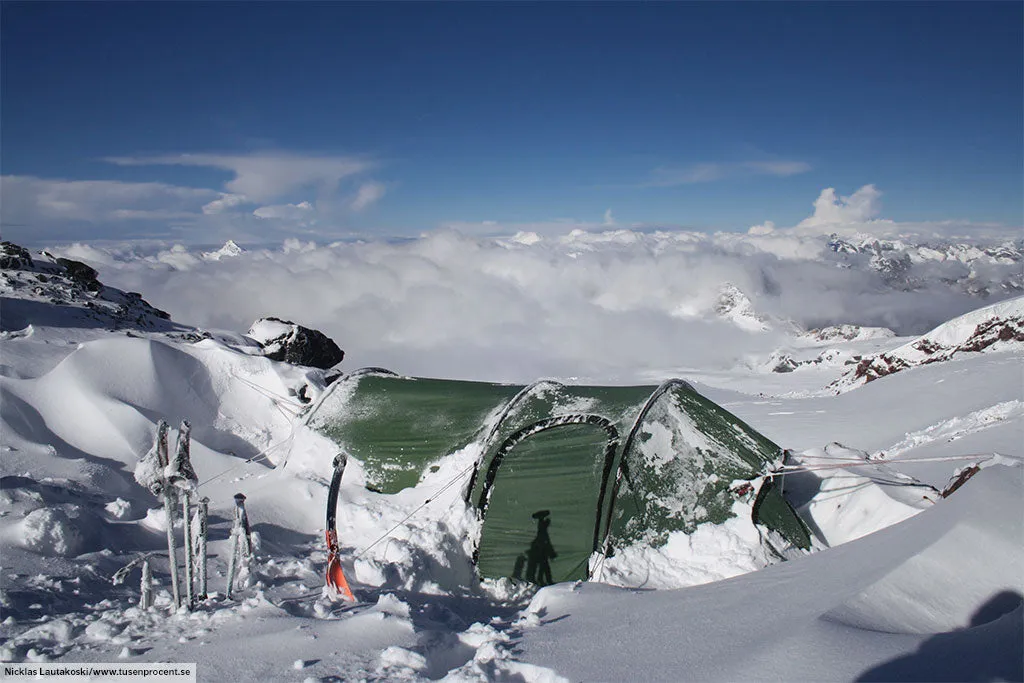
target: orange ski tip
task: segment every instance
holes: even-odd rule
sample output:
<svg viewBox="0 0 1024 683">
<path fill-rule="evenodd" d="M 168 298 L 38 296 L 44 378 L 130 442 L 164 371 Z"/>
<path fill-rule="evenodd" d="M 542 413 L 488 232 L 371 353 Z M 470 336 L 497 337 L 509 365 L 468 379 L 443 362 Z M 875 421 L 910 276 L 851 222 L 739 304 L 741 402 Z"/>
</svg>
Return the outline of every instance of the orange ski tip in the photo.
<svg viewBox="0 0 1024 683">
<path fill-rule="evenodd" d="M 355 598 L 350 589 L 341 567 L 340 561 L 336 558 L 331 558 L 328 563 L 326 581 L 327 585 L 331 587 L 339 596 L 348 601 L 355 602 Z"/>
</svg>

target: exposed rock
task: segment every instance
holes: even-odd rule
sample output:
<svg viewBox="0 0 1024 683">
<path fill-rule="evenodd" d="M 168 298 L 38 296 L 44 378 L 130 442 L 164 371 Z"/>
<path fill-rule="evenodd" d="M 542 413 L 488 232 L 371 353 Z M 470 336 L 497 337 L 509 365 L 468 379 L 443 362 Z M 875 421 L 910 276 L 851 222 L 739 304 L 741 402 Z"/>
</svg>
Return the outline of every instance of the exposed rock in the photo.
<svg viewBox="0 0 1024 683">
<path fill-rule="evenodd" d="M 340 363 L 344 358 L 344 353 L 335 342 L 318 330 L 310 329 L 292 322 L 272 317 L 266 317 L 256 321 L 246 335 L 257 341 L 263 348 L 264 356 L 273 360 L 282 361 L 297 365 L 328 369 Z"/>
<path fill-rule="evenodd" d="M 63 266 L 70 278 L 89 291 L 95 292 L 99 291 L 102 286 L 98 279 L 98 274 L 96 270 L 84 263 L 75 260 L 64 258 L 57 258 L 56 261 L 59 265 Z"/>
<path fill-rule="evenodd" d="M 800 363 L 787 354 L 783 354 L 779 357 L 775 357 L 770 360 L 772 366 L 771 371 L 775 373 L 789 373 L 796 369 L 800 364 Z"/>
<path fill-rule="evenodd" d="M 27 269 L 32 267 L 33 263 L 31 256 L 28 250 L 8 241 L 0 242 L 0 268 L 6 269 L 17 270 Z"/>
<path fill-rule="evenodd" d="M 819 366 L 829 367 L 833 366 L 850 365 L 861 358 L 845 350 L 830 348 L 824 350 L 814 357 L 801 360 L 796 359 L 789 353 L 785 351 L 775 351 L 764 365 L 772 372 L 777 373 L 789 373 L 799 368 Z"/>
</svg>

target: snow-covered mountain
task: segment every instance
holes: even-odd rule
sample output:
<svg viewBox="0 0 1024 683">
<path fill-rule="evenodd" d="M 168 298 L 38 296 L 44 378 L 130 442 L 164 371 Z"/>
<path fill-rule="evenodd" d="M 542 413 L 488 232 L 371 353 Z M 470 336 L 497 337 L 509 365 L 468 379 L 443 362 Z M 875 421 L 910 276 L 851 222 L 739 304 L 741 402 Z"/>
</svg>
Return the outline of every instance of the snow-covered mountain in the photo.
<svg viewBox="0 0 1024 683">
<path fill-rule="evenodd" d="M 877 272 L 890 285 L 897 288 L 914 289 L 928 286 L 937 280 L 971 295 L 985 297 L 995 294 L 1011 294 L 1024 292 L 1024 239 L 984 244 L 975 244 L 952 241 L 918 241 L 912 238 L 898 239 L 879 239 L 867 235 L 854 240 L 831 234 L 826 246 L 833 255 L 833 260 L 846 267 L 868 267 Z"/>
<path fill-rule="evenodd" d="M 945 323 L 916 339 L 892 350 L 860 359 L 855 367 L 830 384 L 829 388 L 839 392 L 912 367 L 949 360 L 958 355 L 991 352 L 1018 352 L 1024 350 L 1024 296 L 978 309 Z"/>
<path fill-rule="evenodd" d="M 238 245 L 232 240 L 227 240 L 223 246 L 215 251 L 203 253 L 203 257 L 208 260 L 217 261 L 223 258 L 230 258 L 238 256 L 246 252 L 243 248 Z"/>
<path fill-rule="evenodd" d="M 0 297 L 0 609 L 0 658 L 7 662 L 198 662 L 199 680 L 434 680 L 465 681 L 841 679 L 1021 678 L 1023 610 L 1021 597 L 1024 398 L 1020 384 L 1020 299 L 978 311 L 926 336 L 949 361 L 925 363 L 836 396 L 791 397 L 805 373 L 766 374 L 741 367 L 702 375 L 701 391 L 789 450 L 786 494 L 816 535 L 816 552 L 785 562 L 748 553 L 758 535 L 716 533 L 713 526 L 672 538 L 655 556 L 621 557 L 600 582 L 535 589 L 501 582 L 477 586 L 467 548 L 478 526 L 453 482 L 476 458 L 472 447 L 453 454 L 414 488 L 390 497 L 368 491 L 359 461 L 349 462 L 337 513 L 342 562 L 359 602 L 341 605 L 321 593 L 326 556 L 322 541 L 328 472 L 337 447 L 302 424 L 303 398 L 315 400 L 325 389 L 329 371 L 271 360 L 259 346 L 295 329 L 282 323 L 256 325 L 252 335 L 198 329 L 169 319 L 138 297 L 99 283 L 99 273 L 4 245 Z M 165 555 L 167 526 L 158 499 L 131 477 L 137 461 L 151 446 L 159 420 L 192 422 L 192 464 L 210 508 L 211 593 L 193 612 L 172 611 Z M 224 594 L 235 493 L 244 493 L 259 547 L 247 583 L 229 600 Z M 845 326 L 792 337 L 795 345 L 820 354 L 887 343 L 887 332 Z M 117 570 L 149 552 L 156 582 L 155 607 L 138 607 L 137 572 L 124 585 L 110 583 Z M 246 262 L 246 254 L 220 261 L 187 260 L 180 251 L 151 265 L 163 277 L 180 267 L 213 269 Z M 731 292 L 725 314 L 747 323 L 760 320 L 754 303 Z M 955 472 L 978 464 L 979 472 L 946 500 L 937 495 Z M 636 293 L 624 279 L 600 303 L 618 311 Z M 821 363 L 813 376 L 837 379 L 847 365 Z M 728 337 L 753 345 L 777 330 Z M 436 271 L 405 263 L 421 282 Z M 506 347 L 495 346 L 489 362 L 504 363 Z M 372 287 L 392 287 L 394 282 L 375 277 Z"/>
<path fill-rule="evenodd" d="M 760 332 L 771 329 L 772 325 L 767 317 L 756 312 L 750 299 L 736 285 L 726 282 L 722 286 L 714 306 L 714 312 L 721 318 L 727 320 L 743 330 L 753 332 Z"/>
<path fill-rule="evenodd" d="M 799 335 L 801 339 L 816 344 L 826 344 L 838 342 L 848 342 L 890 338 L 895 336 L 894 332 L 888 328 L 845 324 L 830 326 L 810 330 Z"/>
</svg>

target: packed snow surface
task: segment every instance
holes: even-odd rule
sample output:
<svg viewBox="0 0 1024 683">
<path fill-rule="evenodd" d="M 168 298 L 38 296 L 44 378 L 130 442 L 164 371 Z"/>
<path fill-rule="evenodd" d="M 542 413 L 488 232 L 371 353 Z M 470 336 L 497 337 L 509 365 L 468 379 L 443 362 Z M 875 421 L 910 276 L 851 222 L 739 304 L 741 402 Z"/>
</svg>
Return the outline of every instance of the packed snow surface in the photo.
<svg viewBox="0 0 1024 683">
<path fill-rule="evenodd" d="M 621 233 L 578 234 L 559 241 L 524 234 L 497 247 L 446 234 L 407 244 L 347 246 L 193 253 L 184 248 L 134 257 L 77 246 L 70 258 L 92 256 L 101 276 L 152 283 L 145 295 L 162 307 L 179 310 L 154 296 L 165 283 L 174 299 L 192 279 L 209 321 L 217 316 L 207 277 L 231 288 L 270 279 L 285 262 L 353 280 L 337 294 L 364 323 L 367 291 L 395 289 L 392 329 L 375 328 L 391 359 L 440 369 L 435 349 L 463 332 L 520 382 L 536 379 L 532 341 L 520 350 L 500 345 L 501 332 L 542 319 L 540 344 L 557 339 L 557 352 L 540 357 L 563 380 L 588 363 L 591 381 L 661 380 L 688 367 L 699 390 L 787 449 L 785 493 L 815 535 L 813 553 L 771 554 L 749 516 L 749 501 L 737 500 L 735 519 L 672 536 L 659 549 L 634 547 L 600 563 L 594 581 L 535 589 L 503 580 L 478 583 L 469 557 L 480 526 L 461 498 L 461 478 L 479 454 L 477 443 L 452 454 L 416 486 L 389 497 L 369 490 L 359 461 L 350 461 L 340 492 L 338 528 L 343 566 L 358 602 L 340 603 L 323 592 L 325 500 L 335 445 L 303 425 L 303 409 L 326 390 L 327 373 L 254 356 L 254 341 L 240 334 L 105 315 L 102 302 L 137 302 L 111 287 L 95 292 L 34 288 L 35 271 L 5 269 L 0 340 L 0 659 L 7 661 L 198 661 L 200 680 L 766 680 L 1022 679 L 1024 389 L 1020 347 L 989 353 L 968 352 L 901 370 L 837 395 L 825 389 L 855 357 L 890 351 L 914 340 L 864 328 L 875 321 L 906 331 L 902 313 L 920 296 L 932 311 L 964 311 L 966 293 L 894 291 L 872 301 L 875 314 L 843 319 L 857 299 L 835 298 L 834 330 L 792 320 L 726 257 L 700 274 L 714 283 L 704 291 L 653 288 L 668 271 L 643 274 L 658 250 L 658 269 L 682 267 L 711 238 Z M 181 420 L 189 420 L 199 495 L 210 499 L 210 595 L 191 612 L 171 610 L 164 513 L 159 500 L 132 477 L 138 459 L 152 447 L 158 421 L 168 421 L 172 446 Z M 448 295 L 465 285 L 466 272 L 489 286 L 475 311 L 488 317 L 510 300 L 522 305 L 522 321 L 438 332 L 430 316 L 455 324 L 455 313 L 435 308 L 404 318 L 443 281 Z M 830 247 L 857 267 L 898 252 L 944 268 L 987 264 L 1001 279 L 1015 252 L 874 246 L 853 241 Z M 230 600 L 224 594 L 235 493 L 244 493 L 257 548 L 251 570 Z M 670 353 L 668 320 L 729 342 L 712 364 Z M 607 346 L 574 346 L 580 337 L 560 339 L 553 315 L 579 306 L 579 290 L 588 297 L 584 312 L 568 321 L 599 342 L 602 330 L 614 330 Z M 154 607 L 139 608 L 139 565 L 117 586 L 114 572 L 148 553 L 156 583 Z M 763 254 L 751 260 L 786 291 L 819 266 L 802 261 L 790 271 Z M 803 364 L 784 374 L 764 369 L 769 355 L 783 347 L 797 361 L 820 356 L 824 344 L 843 360 Z M 795 260 L 810 242 L 766 233 L 756 237 Z M 272 308 L 232 312 L 245 325 L 269 314 L 320 326 L 319 320 Z M 380 363 L 365 341 L 346 357 L 347 370 Z M 940 495 L 954 474 L 979 465 L 978 471 L 947 498 Z M 635 323 L 650 338 L 635 349 L 617 327 Z M 737 319 L 714 311 L 723 290 Z M 656 349 L 637 369 L 625 369 L 644 349 Z M 469 252 L 477 259 L 465 273 L 455 267 Z M 843 282 L 867 281 L 875 275 L 845 273 Z M 389 275 L 366 264 L 395 262 Z M 771 329 L 743 330 L 754 319 Z M 347 259 L 357 271 L 333 271 Z M 345 332 L 330 332 L 350 350 Z M 581 287 L 569 294 L 564 276 Z"/>
</svg>

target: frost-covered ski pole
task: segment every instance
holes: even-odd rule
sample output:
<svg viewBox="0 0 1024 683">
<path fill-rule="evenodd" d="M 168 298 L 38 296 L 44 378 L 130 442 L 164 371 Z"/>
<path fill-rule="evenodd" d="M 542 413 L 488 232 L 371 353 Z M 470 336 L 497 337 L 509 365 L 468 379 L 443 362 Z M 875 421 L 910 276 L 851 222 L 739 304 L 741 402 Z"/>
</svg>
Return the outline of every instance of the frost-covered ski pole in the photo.
<svg viewBox="0 0 1024 683">
<path fill-rule="evenodd" d="M 141 609 L 149 609 L 152 605 L 152 574 L 148 558 L 143 561 L 141 574 L 140 595 L 140 600 L 139 605 Z"/>
<path fill-rule="evenodd" d="M 226 592 L 227 597 L 230 598 L 234 583 L 236 571 L 243 567 L 247 567 L 252 554 L 251 531 L 245 507 L 245 496 L 241 492 L 234 495 L 235 506 L 235 513 L 231 536 L 232 555 L 230 560 Z"/>
<path fill-rule="evenodd" d="M 190 462 L 190 424 L 186 421 L 181 421 L 174 456 L 165 468 L 166 490 L 178 489 L 181 493 L 183 516 L 185 568 L 185 591 L 187 608 L 192 609 L 194 605 L 194 598 L 192 576 L 192 543 L 190 525 L 190 494 L 196 490 L 198 478 Z M 173 539 L 173 524 L 168 524 L 169 539 Z M 180 599 L 176 599 L 176 604 L 180 605 Z M 175 568 L 177 564 L 175 556 L 174 560 Z"/>
<path fill-rule="evenodd" d="M 169 464 L 168 447 L 168 426 L 165 420 L 159 420 L 157 427 L 157 432 L 154 445 L 137 463 L 134 475 L 137 482 L 148 489 L 155 495 L 163 497 L 166 525 L 168 549 L 168 562 L 171 579 L 172 595 L 175 607 L 180 604 L 180 597 L 177 572 L 177 555 L 173 529 L 174 525 L 175 507 L 172 487 L 168 485 L 166 473 Z"/>
<path fill-rule="evenodd" d="M 190 522 L 192 513 L 190 497 L 188 491 L 183 491 L 180 496 L 182 505 L 183 536 L 184 550 L 184 570 L 185 600 L 189 610 L 193 609 L 195 604 L 194 593 L 194 564 L 193 547 Z"/>
<path fill-rule="evenodd" d="M 195 522 L 196 536 L 196 563 L 198 571 L 198 599 L 203 600 L 207 597 L 208 585 L 208 574 L 207 570 L 208 560 L 208 507 L 209 499 L 204 496 L 198 503 Z"/>
<path fill-rule="evenodd" d="M 139 605 L 141 609 L 146 609 L 152 606 L 152 575 L 149 560 L 151 554 L 147 553 L 136 558 L 120 569 L 111 577 L 111 582 L 115 585 L 119 585 L 123 583 L 133 568 L 141 563 L 140 601 Z"/>
<path fill-rule="evenodd" d="M 173 490 L 168 485 L 163 489 L 168 549 L 168 560 L 171 579 L 173 603 L 176 610 L 181 604 L 178 576 L 177 550 L 174 535 L 174 529 L 175 507 L 173 497 Z"/>
</svg>

